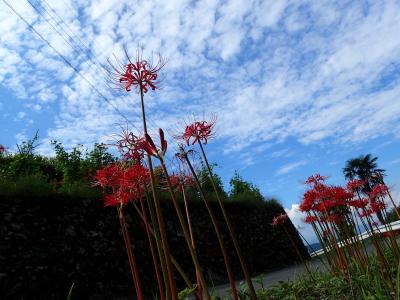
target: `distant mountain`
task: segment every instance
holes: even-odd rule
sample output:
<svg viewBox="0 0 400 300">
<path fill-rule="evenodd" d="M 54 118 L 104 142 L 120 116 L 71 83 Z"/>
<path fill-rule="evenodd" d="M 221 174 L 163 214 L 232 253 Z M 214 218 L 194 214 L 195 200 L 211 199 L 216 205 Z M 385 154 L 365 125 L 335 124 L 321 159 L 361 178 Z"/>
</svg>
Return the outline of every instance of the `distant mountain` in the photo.
<svg viewBox="0 0 400 300">
<path fill-rule="evenodd" d="M 314 243 L 309 245 L 307 245 L 307 250 L 308 248 L 309 253 L 311 253 L 315 251 L 320 250 L 322 248 L 319 242 Z"/>
</svg>

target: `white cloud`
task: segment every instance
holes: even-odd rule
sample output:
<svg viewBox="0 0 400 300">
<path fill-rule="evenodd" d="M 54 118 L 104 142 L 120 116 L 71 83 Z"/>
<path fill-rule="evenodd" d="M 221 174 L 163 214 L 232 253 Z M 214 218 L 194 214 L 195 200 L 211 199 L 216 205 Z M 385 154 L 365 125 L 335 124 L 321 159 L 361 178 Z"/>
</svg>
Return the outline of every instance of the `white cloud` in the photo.
<svg viewBox="0 0 400 300">
<path fill-rule="evenodd" d="M 129 1 L 65 1 L 54 2 L 45 8 L 57 21 L 52 23 L 64 37 L 56 33 L 46 20 L 52 20 L 48 15 L 40 18 L 26 2 L 13 1 L 14 6 L 47 39 L 132 121 L 140 128 L 136 95 L 118 96 L 107 88 L 104 72 L 87 60 L 93 53 L 97 56 L 93 61 L 103 63 L 114 53 L 122 59 L 122 46 L 126 45 L 132 54 L 138 44 L 143 44 L 145 55 L 157 50 L 167 57 L 168 63 L 164 70 L 164 89 L 155 95 L 146 95 L 146 103 L 152 128 L 162 124 L 167 130 L 185 115 L 219 111 L 219 133 L 228 143 L 223 153 L 231 155 L 246 148 L 254 154 L 256 143 L 272 144 L 292 137 L 305 144 L 318 142 L 331 137 L 340 142 L 357 143 L 386 133 L 398 138 L 400 84 L 394 75 L 387 85 L 382 78 L 399 72 L 392 66 L 400 59 L 400 42 L 397 36 L 400 31 L 400 5 L 396 1 L 370 2 L 366 13 L 358 1 L 340 4 L 325 1 L 296 3 L 288 1 L 251 1 L 229 0 L 222 3 L 212 0 L 194 4 L 189 0 L 161 1 L 141 1 L 132 6 Z M 59 139 L 66 143 L 81 142 L 102 138 L 116 129 L 115 123 L 125 123 L 124 119 L 63 62 L 1 2 L 0 7 L 0 82 L 19 97 L 27 99 L 29 107 L 37 111 L 50 104 L 56 112 L 54 128 L 48 128 L 47 139 Z M 276 175 L 282 175 L 302 165 L 298 162 L 281 167 Z M 247 164 L 255 163 L 249 154 Z M 83 53 L 82 48 L 90 47 L 90 52 Z M 54 14 L 52 9 L 58 13 L 62 20 Z"/>
<path fill-rule="evenodd" d="M 308 163 L 307 162 L 306 160 L 302 160 L 295 162 L 286 164 L 280 167 L 275 173 L 276 176 L 284 175 L 288 173 L 289 173 L 295 169 L 300 167 Z"/>
<path fill-rule="evenodd" d="M 290 208 L 285 208 L 285 210 L 290 219 L 294 225 L 300 232 L 304 237 L 308 243 L 313 244 L 311 243 L 317 242 L 317 237 L 315 234 L 311 225 L 304 222 L 306 215 L 299 210 L 299 204 L 292 204 Z"/>
</svg>

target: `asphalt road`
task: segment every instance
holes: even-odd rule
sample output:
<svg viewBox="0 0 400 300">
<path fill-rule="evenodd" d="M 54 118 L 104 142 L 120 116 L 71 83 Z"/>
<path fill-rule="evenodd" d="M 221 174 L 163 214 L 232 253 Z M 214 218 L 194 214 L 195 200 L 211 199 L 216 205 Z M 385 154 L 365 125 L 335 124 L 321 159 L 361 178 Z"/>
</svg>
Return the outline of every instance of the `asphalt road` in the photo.
<svg viewBox="0 0 400 300">
<path fill-rule="evenodd" d="M 266 288 L 278 285 L 282 282 L 292 281 L 296 279 L 307 272 L 306 268 L 303 264 L 299 264 L 275 271 L 269 273 L 263 274 L 258 277 L 252 279 L 254 285 L 257 290 L 262 287 Z M 230 291 L 230 287 L 228 283 L 224 285 L 218 286 L 212 289 L 212 293 L 216 296 L 228 298 Z M 316 271 L 314 270 L 322 271 L 326 269 L 320 259 L 314 258 L 307 263 L 311 271 Z M 239 286 L 242 281 L 237 282 L 237 286 Z"/>
</svg>

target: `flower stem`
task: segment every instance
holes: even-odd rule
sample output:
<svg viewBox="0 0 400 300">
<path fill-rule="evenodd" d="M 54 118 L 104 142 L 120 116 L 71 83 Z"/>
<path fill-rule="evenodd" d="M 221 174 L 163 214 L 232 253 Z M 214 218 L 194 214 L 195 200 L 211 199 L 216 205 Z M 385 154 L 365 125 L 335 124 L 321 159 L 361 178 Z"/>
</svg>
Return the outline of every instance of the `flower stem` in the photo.
<svg viewBox="0 0 400 300">
<path fill-rule="evenodd" d="M 233 299 L 238 299 L 237 288 L 236 290 L 236 285 L 227 254 L 225 245 L 223 241 L 222 234 L 216 218 L 214 214 L 210 205 L 205 197 L 204 193 L 197 175 L 186 154 L 184 157 L 187 164 L 194 178 L 201 197 L 204 203 L 209 214 L 217 236 L 222 253 L 228 275 L 228 277 L 232 291 Z"/>
<path fill-rule="evenodd" d="M 257 299 L 257 296 L 246 264 L 239 245 L 237 238 L 232 225 L 229 218 L 221 199 L 218 191 L 213 177 L 213 173 L 209 164 L 202 144 L 199 139 L 199 143 L 203 158 L 206 164 L 211 182 L 219 204 L 230 234 L 234 244 L 235 249 L 239 259 L 244 275 L 247 284 L 250 292 L 251 298 L 253 300 Z"/>
<path fill-rule="evenodd" d="M 150 230 L 150 226 L 148 222 L 146 210 L 144 206 L 144 200 L 141 200 L 140 202 L 143 215 L 144 219 L 144 222 L 146 230 L 146 234 L 149 242 L 150 250 L 153 262 L 155 274 L 156 274 L 156 278 L 161 300 L 165 300 L 162 283 L 160 272 L 158 265 L 158 261 L 156 255 L 154 247 L 153 238 L 151 235 Z"/>
<path fill-rule="evenodd" d="M 171 261 L 174 266 L 185 282 L 188 288 L 193 288 L 193 286 L 189 279 L 187 275 L 179 264 L 171 254 Z M 138 207 L 134 202 L 133 205 L 138 213 L 139 217 L 143 220 L 144 220 L 144 217 L 142 213 Z M 156 232 L 149 224 L 149 228 L 151 233 L 155 238 L 156 236 Z"/>
<path fill-rule="evenodd" d="M 189 233 L 186 227 L 185 221 L 173 191 L 172 186 L 168 172 L 166 168 L 165 163 L 162 157 L 159 157 L 162 169 L 166 178 L 169 192 L 179 220 L 185 239 L 195 267 L 198 274 L 201 285 L 204 287 L 206 299 L 211 299 L 208 289 L 206 287 L 206 283 L 203 275 L 202 274 L 200 265 L 196 254 L 191 242 Z"/>
<path fill-rule="evenodd" d="M 194 236 L 193 234 L 191 220 L 188 207 L 188 203 L 186 195 L 185 190 L 184 184 L 182 182 L 181 187 L 183 197 L 186 215 L 188 224 L 191 241 L 194 251 L 195 249 L 195 245 Z M 200 279 L 198 272 L 196 272 L 196 279 L 198 286 L 198 295 L 199 299 L 202 299 L 203 289 L 201 284 Z"/>
<path fill-rule="evenodd" d="M 164 255 L 166 266 L 169 282 L 169 286 L 165 287 L 170 290 L 172 299 L 177 300 L 176 282 L 173 273 L 171 258 L 166 232 L 165 226 L 161 209 L 160 203 L 157 196 L 156 189 L 156 182 L 152 162 L 151 156 L 147 154 L 148 167 L 149 167 L 151 182 L 151 187 L 152 195 L 156 212 L 158 224 L 160 232 L 162 245 L 163 245 Z M 147 128 L 144 101 L 143 89 L 140 84 L 140 94 L 142 114 L 144 133 L 147 134 Z"/>
<path fill-rule="evenodd" d="M 141 288 L 135 257 L 132 248 L 125 218 L 123 211 L 123 207 L 122 206 L 118 208 L 118 212 L 120 224 L 122 231 L 126 249 L 127 253 L 132 276 L 136 292 L 137 299 L 139 300 L 143 300 L 142 290 Z"/>
</svg>

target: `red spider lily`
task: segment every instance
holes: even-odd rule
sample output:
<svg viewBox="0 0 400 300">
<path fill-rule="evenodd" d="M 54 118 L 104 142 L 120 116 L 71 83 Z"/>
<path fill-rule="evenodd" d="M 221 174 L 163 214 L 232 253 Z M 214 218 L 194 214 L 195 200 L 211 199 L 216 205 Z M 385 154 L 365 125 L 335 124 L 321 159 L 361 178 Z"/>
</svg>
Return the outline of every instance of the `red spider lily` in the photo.
<svg viewBox="0 0 400 300">
<path fill-rule="evenodd" d="M 118 204 L 124 205 L 119 198 L 114 194 L 106 194 L 103 199 L 104 205 L 104 207 L 111 206 L 115 206 L 120 205 Z"/>
<path fill-rule="evenodd" d="M 317 173 L 318 174 L 315 174 L 311 176 L 307 179 L 305 183 L 308 184 L 315 184 L 323 182 L 328 178 L 327 176 L 323 176 Z"/>
<path fill-rule="evenodd" d="M 374 199 L 378 197 L 382 197 L 386 195 L 388 190 L 387 186 L 384 184 L 378 184 L 373 187 L 371 192 L 369 194 L 370 198 Z"/>
<path fill-rule="evenodd" d="M 275 227 L 278 226 L 280 226 L 284 224 L 288 218 L 288 215 L 285 213 L 281 213 L 281 214 L 273 218 L 272 224 L 271 225 Z"/>
<path fill-rule="evenodd" d="M 371 208 L 365 208 L 360 214 L 361 217 L 366 217 L 371 215 L 375 213 L 374 212 Z"/>
<path fill-rule="evenodd" d="M 94 177 L 94 184 L 101 187 L 102 188 L 115 188 L 119 185 L 119 181 L 122 176 L 123 170 L 123 168 L 118 164 L 111 164 L 101 169 L 96 171 L 96 173 Z"/>
<path fill-rule="evenodd" d="M 147 185 L 149 181 L 149 177 L 148 170 L 140 164 L 135 164 L 125 169 L 120 165 L 114 164 L 97 171 L 96 175 L 94 177 L 96 186 L 97 184 L 104 189 L 111 188 L 111 194 L 106 194 L 103 200 L 105 206 L 125 205 L 132 201 L 140 200 L 144 194 L 144 185 Z"/>
<path fill-rule="evenodd" d="M 188 146 L 190 143 L 193 145 L 198 142 L 201 141 L 205 144 L 207 144 L 208 140 L 209 139 L 213 136 L 213 132 L 212 131 L 215 125 L 216 121 L 216 117 L 214 117 L 209 121 L 196 121 L 191 124 L 186 126 L 184 134 L 180 137 L 187 143 Z M 191 139 L 193 139 L 192 143 Z"/>
<path fill-rule="evenodd" d="M 165 139 L 163 130 L 160 127 L 159 132 L 161 149 L 159 151 L 157 148 L 151 137 L 147 134 L 145 134 L 145 138 L 140 141 L 138 145 L 138 148 L 143 150 L 149 155 L 159 157 L 159 158 L 164 156 L 166 152 L 167 148 L 167 142 Z"/>
<path fill-rule="evenodd" d="M 382 201 L 371 201 L 370 203 L 370 207 L 373 213 L 376 213 L 385 209 L 386 208 L 386 204 Z"/>
<path fill-rule="evenodd" d="M 366 183 L 365 180 L 359 180 L 355 179 L 353 180 L 349 180 L 347 183 L 347 189 L 352 192 L 355 192 L 359 190 L 364 187 L 365 183 Z"/>
<path fill-rule="evenodd" d="M 158 73 L 163 67 L 165 63 L 161 56 L 159 56 L 158 62 L 154 65 L 150 62 L 146 60 L 142 59 L 141 55 L 139 51 L 137 52 L 137 56 L 134 63 L 131 60 L 125 51 L 126 56 L 128 60 L 128 63 L 118 67 L 119 69 L 109 62 L 113 70 L 111 74 L 118 86 L 123 87 L 126 91 L 130 92 L 132 86 L 146 93 L 148 92 L 148 88 L 155 90 L 157 87 L 158 82 L 157 81 Z"/>
<path fill-rule="evenodd" d="M 303 200 L 299 207 L 300 211 L 305 212 L 309 211 L 313 209 L 316 201 L 318 199 L 319 193 L 313 189 L 306 191 L 303 196 Z"/>
<path fill-rule="evenodd" d="M 304 220 L 304 222 L 309 224 L 314 222 L 318 221 L 318 218 L 316 216 L 312 216 L 311 215 L 307 216 Z"/>
<path fill-rule="evenodd" d="M 139 144 L 142 139 L 138 137 L 131 132 L 127 130 L 123 130 L 122 134 L 118 135 L 120 139 L 116 142 L 116 146 L 123 156 L 124 160 L 130 160 L 132 159 L 138 162 L 143 158 L 144 154 L 142 150 L 140 149 Z"/>
<path fill-rule="evenodd" d="M 352 207 L 359 208 L 365 208 L 368 204 L 369 203 L 368 199 L 359 199 L 355 200 L 352 200 L 348 201 L 348 205 Z"/>
</svg>

